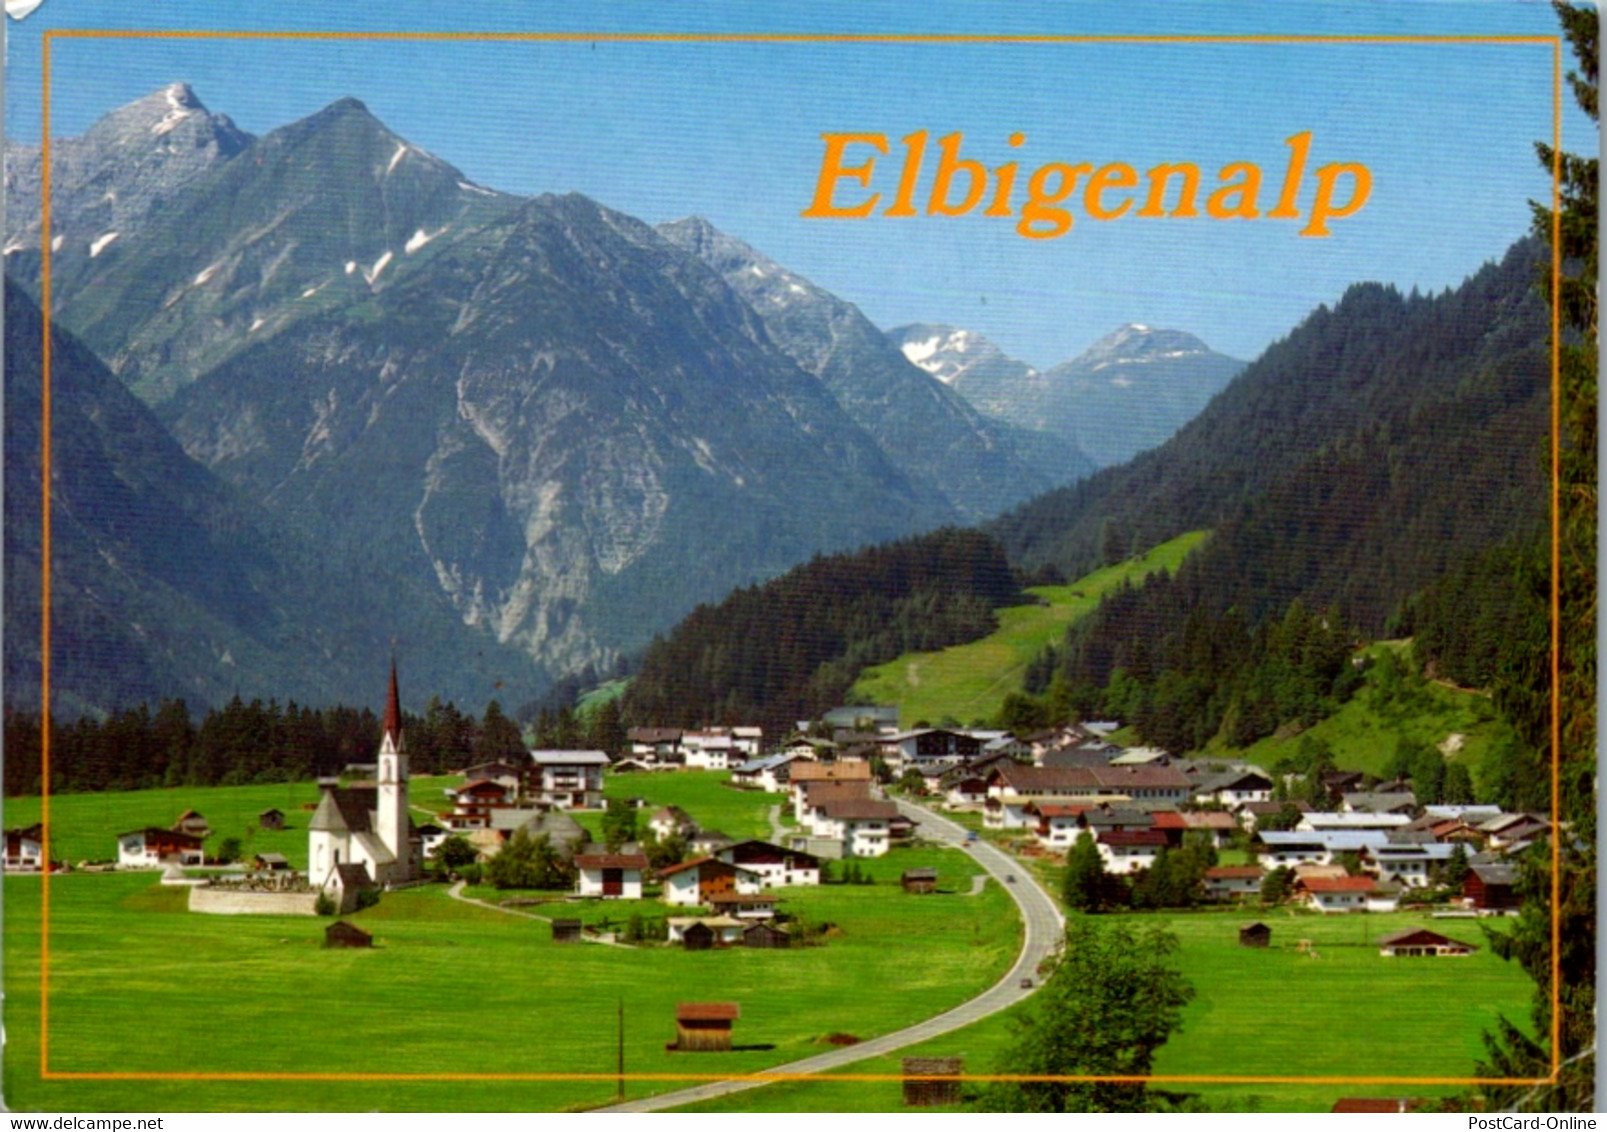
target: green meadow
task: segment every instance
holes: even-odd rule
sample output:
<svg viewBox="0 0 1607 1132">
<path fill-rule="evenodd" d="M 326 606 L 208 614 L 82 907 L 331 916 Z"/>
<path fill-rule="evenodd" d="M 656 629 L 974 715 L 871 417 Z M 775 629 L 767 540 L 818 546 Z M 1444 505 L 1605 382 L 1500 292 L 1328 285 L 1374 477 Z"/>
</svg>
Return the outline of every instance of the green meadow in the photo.
<svg viewBox="0 0 1607 1132">
<path fill-rule="evenodd" d="M 1175 571 L 1185 556 L 1208 536 L 1206 531 L 1188 533 L 1125 562 L 1096 571 L 1069 585 L 1034 587 L 1027 591 L 1037 599 L 1036 603 L 998 610 L 999 628 L 987 638 L 937 652 L 909 654 L 863 672 L 851 692 L 856 702 L 899 705 L 901 725 L 908 726 L 921 719 L 932 721 L 948 716 L 965 721 L 996 716 L 1008 692 L 1019 691 L 1026 666 L 1045 646 L 1060 639 L 1069 625 L 1094 610 L 1103 595 L 1126 580 L 1136 584 L 1154 572 Z"/>
<path fill-rule="evenodd" d="M 628 1074 L 743 1073 L 818 1053 L 827 1034 L 874 1036 L 940 1012 L 976 994 L 1003 974 L 1019 948 L 1020 926 L 1011 901 L 996 885 L 967 896 L 977 866 L 957 851 L 917 845 L 862 864 L 876 884 L 781 890 L 784 911 L 812 925 L 829 925 L 822 948 L 688 953 L 678 949 L 553 945 L 547 923 L 451 900 L 440 885 L 387 894 L 379 905 L 349 918 L 375 933 L 373 952 L 322 951 L 325 919 L 191 915 L 182 889 L 160 887 L 154 873 L 61 874 L 49 881 L 49 1080 L 39 1075 L 42 880 L 19 876 L 5 880 L 6 1101 L 17 1109 L 539 1110 L 597 1106 L 613 1098 L 617 1010 L 624 1006 Z M 115 832 L 149 824 L 167 826 L 187 807 L 201 811 L 220 834 L 246 837 L 251 852 L 278 851 L 303 865 L 314 784 L 55 796 L 50 803 L 57 854 L 72 861 L 111 856 Z M 702 823 L 738 836 L 763 834 L 779 796 L 732 790 L 721 773 L 683 772 L 614 778 L 608 794 L 682 805 Z M 740 1002 L 735 1053 L 715 1055 L 669 1054 L 675 1002 L 707 999 Z M 158 1081 L 142 1075 L 331 1073 L 602 1074 L 601 1080 L 432 1082 Z M 558 903 L 535 910 L 619 923 L 633 910 L 666 916 L 662 903 Z M 945 895 L 906 896 L 896 883 L 903 868 L 936 865 Z M 412 780 L 413 803 L 437 811 L 450 777 Z M 270 805 L 286 811 L 292 828 L 280 833 L 249 829 Z M 39 813 L 37 798 L 8 803 L 7 825 L 28 824 Z M 685 1081 L 628 1082 L 627 1095 L 664 1091 Z M 524 894 L 481 887 L 471 893 L 492 902 Z M 131 1073 L 141 1080 L 98 1080 L 54 1075 Z M 390 1057 L 352 1062 L 353 1051 L 381 1049 Z"/>
<path fill-rule="evenodd" d="M 1415 674 L 1386 688 L 1382 684 L 1378 665 L 1372 666 L 1361 689 L 1334 713 L 1295 735 L 1281 732 L 1238 750 L 1214 742 L 1204 753 L 1241 759 L 1270 769 L 1305 741 L 1322 741 L 1333 753 L 1337 766 L 1385 779 L 1399 741 L 1439 746 L 1456 737 L 1445 749 L 1448 759 L 1466 764 L 1478 791 L 1497 770 L 1490 761 L 1500 757 L 1500 747 L 1512 738 L 1511 726 L 1498 715 L 1486 694 L 1423 679 Z M 1363 651 L 1375 659 L 1388 651 L 1404 658 L 1404 663 L 1415 670 L 1410 640 L 1375 642 Z"/>
<path fill-rule="evenodd" d="M 1409 914 L 1323 916 L 1282 912 L 1260 917 L 1273 928 L 1272 946 L 1264 950 L 1241 948 L 1236 930 L 1257 916 L 1234 910 L 1136 916 L 1140 921 L 1162 923 L 1180 938 L 1179 964 L 1198 995 L 1185 1012 L 1184 1028 L 1158 1053 L 1156 1076 L 1392 1078 L 1469 1077 L 1482 1050 L 1480 1035 L 1501 1015 L 1527 1025 L 1531 987 L 1520 968 L 1493 955 L 1476 923 L 1464 920 L 1436 921 Z M 844 1069 L 834 1082 L 782 1083 L 695 1107 L 702 1111 L 786 1111 L 805 1108 L 896 1112 L 902 1108 L 900 1083 L 850 1080 L 855 1074 L 898 1074 L 904 1056 L 961 1056 L 968 1074 L 999 1072 L 1022 1017 L 1030 1017 L 1037 1006 L 1029 1002 L 941 1038 Z M 1326 1111 L 1342 1095 L 1443 1096 L 1461 1091 L 1457 1086 L 1350 1084 L 1337 1082 L 1290 1084 L 1160 1082 L 1155 1089 L 1198 1096 L 1200 1104 L 1219 1111 Z M 1381 957 L 1373 941 L 1402 927 L 1424 925 L 1481 947 L 1470 958 L 1392 959 Z"/>
<path fill-rule="evenodd" d="M 603 1080 L 426 1082 L 189 1081 L 40 1079 L 41 879 L 6 878 L 6 1102 L 15 1109 L 548 1110 L 602 1104 L 613 1097 L 617 1010 L 624 1005 L 627 1074 L 747 1073 L 821 1051 L 827 1034 L 873 1036 L 930 1016 L 974 995 L 1000 976 L 1019 947 L 1019 925 L 1007 895 L 990 884 L 981 895 L 907 896 L 887 879 L 903 867 L 938 863 L 945 888 L 967 890 L 974 868 L 955 850 L 911 849 L 879 861 L 880 884 L 784 891 L 784 909 L 804 920 L 832 925 L 821 948 L 688 953 L 679 949 L 554 945 L 547 924 L 451 900 L 440 885 L 387 894 L 378 906 L 348 918 L 375 934 L 373 951 L 325 951 L 319 946 L 327 919 L 189 914 L 182 890 L 161 888 L 150 873 L 57 875 L 49 881 L 49 1067 L 52 1073 L 227 1074 L 368 1073 L 603 1074 Z M 742 1005 L 732 1054 L 700 1055 L 668 1053 L 677 1001 L 732 1000 Z M 664 1090 L 684 1082 L 630 1081 L 628 1095 Z"/>
</svg>

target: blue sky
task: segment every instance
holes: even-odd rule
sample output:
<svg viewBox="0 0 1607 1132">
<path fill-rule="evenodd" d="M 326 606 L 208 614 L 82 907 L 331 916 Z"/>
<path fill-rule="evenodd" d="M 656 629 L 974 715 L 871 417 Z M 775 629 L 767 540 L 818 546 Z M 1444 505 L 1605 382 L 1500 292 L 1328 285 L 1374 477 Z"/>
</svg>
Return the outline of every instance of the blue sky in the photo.
<svg viewBox="0 0 1607 1132">
<path fill-rule="evenodd" d="M 1550 46 L 1471 44 L 1093 44 L 413 43 L 58 39 L 52 55 L 54 132 L 75 135 L 101 114 L 176 79 L 190 82 L 208 106 L 260 134 L 354 94 L 394 130 L 489 186 L 522 193 L 578 191 L 653 223 L 696 213 L 856 304 L 880 325 L 937 320 L 976 329 L 1031 364 L 1054 365 L 1126 321 L 1190 330 L 1226 353 L 1252 358 L 1312 310 L 1364 278 L 1433 291 L 1456 284 L 1527 231 L 1529 200 L 1550 194 L 1532 145 L 1552 132 Z M 52 0 L 11 30 L 6 78 L 6 128 L 19 140 L 38 140 L 40 32 L 48 26 L 85 28 L 529 32 L 748 32 L 1030 35 L 1555 35 L 1551 8 L 1542 3 L 902 5 L 559 6 L 542 3 L 241 4 Z M 1009 219 L 923 217 L 830 221 L 802 218 L 815 191 L 827 132 L 883 132 L 892 145 L 871 191 L 893 192 L 902 136 L 923 129 L 933 137 L 918 201 L 925 201 L 938 137 L 961 131 L 964 154 L 991 167 L 1016 159 L 1022 181 L 1045 162 L 1128 163 L 1141 172 L 1162 161 L 1198 163 L 1209 189 L 1226 162 L 1251 161 L 1263 168 L 1262 210 L 1272 207 L 1293 133 L 1312 132 L 1312 165 L 1360 161 L 1372 172 L 1372 198 L 1327 239 L 1299 238 L 1300 223 L 1131 218 L 1099 224 L 1083 217 L 1059 240 L 1024 240 Z M 1588 123 L 1568 102 L 1564 146 L 1595 149 Z"/>
</svg>

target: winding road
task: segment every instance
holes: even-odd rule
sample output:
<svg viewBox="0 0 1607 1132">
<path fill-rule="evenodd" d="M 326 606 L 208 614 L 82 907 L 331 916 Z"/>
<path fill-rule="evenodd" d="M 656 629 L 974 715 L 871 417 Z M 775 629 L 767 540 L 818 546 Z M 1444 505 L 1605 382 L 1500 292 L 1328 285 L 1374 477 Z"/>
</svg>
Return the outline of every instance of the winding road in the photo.
<svg viewBox="0 0 1607 1132">
<path fill-rule="evenodd" d="M 1012 895 L 1022 913 L 1024 928 L 1022 949 L 1006 976 L 983 993 L 942 1014 L 886 1035 L 762 1071 L 767 1074 L 805 1074 L 820 1073 L 901 1049 L 967 1026 L 1027 998 L 1036 990 L 1038 966 L 1056 949 L 1063 937 L 1064 920 L 1050 897 L 1023 865 L 984 841 L 967 841 L 967 831 L 958 824 L 923 807 L 899 799 L 900 811 L 920 822 L 924 838 L 965 850 Z M 771 1084 L 767 1079 L 737 1078 L 697 1085 L 596 1110 L 602 1112 L 635 1112 L 658 1111 L 692 1104 Z M 1022 987 L 1023 980 L 1031 980 L 1030 987 Z"/>
</svg>

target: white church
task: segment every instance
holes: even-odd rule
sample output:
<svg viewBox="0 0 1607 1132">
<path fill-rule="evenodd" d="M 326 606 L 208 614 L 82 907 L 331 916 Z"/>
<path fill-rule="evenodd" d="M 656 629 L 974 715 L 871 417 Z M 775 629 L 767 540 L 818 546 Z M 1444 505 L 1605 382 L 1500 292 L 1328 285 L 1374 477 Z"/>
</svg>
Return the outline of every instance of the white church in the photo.
<svg viewBox="0 0 1607 1132">
<path fill-rule="evenodd" d="M 375 784 L 341 788 L 327 783 L 309 826 L 309 884 L 315 889 L 323 889 L 343 866 L 362 866 L 370 882 L 381 887 L 417 878 L 419 871 L 419 837 L 412 827 L 408 804 L 408 762 L 402 736 L 396 668 L 393 659 Z"/>
</svg>

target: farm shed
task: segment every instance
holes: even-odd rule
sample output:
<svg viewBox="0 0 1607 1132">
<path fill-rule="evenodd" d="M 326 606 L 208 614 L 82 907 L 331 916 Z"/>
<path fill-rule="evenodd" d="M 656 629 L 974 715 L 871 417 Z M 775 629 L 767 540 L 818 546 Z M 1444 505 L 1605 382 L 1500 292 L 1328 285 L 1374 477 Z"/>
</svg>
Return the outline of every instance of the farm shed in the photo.
<svg viewBox="0 0 1607 1132">
<path fill-rule="evenodd" d="M 1378 940 L 1381 956 L 1391 957 L 1444 956 L 1470 956 L 1477 948 L 1473 945 L 1446 937 L 1436 932 L 1423 928 L 1408 928 L 1382 937 Z"/>
<path fill-rule="evenodd" d="M 1254 922 L 1242 926 L 1239 931 L 1239 944 L 1243 947 L 1265 948 L 1269 946 L 1272 932 L 1269 926 L 1260 922 Z"/>
<path fill-rule="evenodd" d="M 677 1041 L 672 1048 L 684 1051 L 727 1051 L 731 1050 L 732 1025 L 740 1015 L 739 1004 L 730 1002 L 707 1003 L 678 1003 L 676 1010 Z"/>
<path fill-rule="evenodd" d="M 372 934 L 344 921 L 336 921 L 325 929 L 324 948 L 372 948 Z"/>
<path fill-rule="evenodd" d="M 907 1107 L 928 1107 L 959 1104 L 962 1100 L 960 1075 L 963 1071 L 963 1059 L 958 1057 L 907 1057 L 902 1060 L 903 1086 L 903 1104 Z"/>
<path fill-rule="evenodd" d="M 578 943 L 582 941 L 582 923 L 581 919 L 563 918 L 556 918 L 551 921 L 551 938 L 554 943 Z"/>
<path fill-rule="evenodd" d="M 708 924 L 701 922 L 694 922 L 683 930 L 681 940 L 684 949 L 688 951 L 708 950 L 713 948 L 716 941 L 716 933 Z"/>
<path fill-rule="evenodd" d="M 281 853 L 268 852 L 255 855 L 252 866 L 259 871 L 286 871 L 291 869 L 290 861 Z"/>
<path fill-rule="evenodd" d="M 258 824 L 261 829 L 276 831 L 284 829 L 285 815 L 283 811 L 276 808 L 271 808 L 258 814 Z"/>
<path fill-rule="evenodd" d="M 762 922 L 750 927 L 742 933 L 742 943 L 744 947 L 766 949 L 784 949 L 790 946 L 790 935 L 786 930 L 773 924 Z"/>
<path fill-rule="evenodd" d="M 1475 864 L 1470 869 L 1464 881 L 1463 894 L 1473 908 L 1483 911 L 1502 911 L 1518 908 L 1522 902 L 1516 890 L 1517 868 L 1509 864 Z"/>
<path fill-rule="evenodd" d="M 903 889 L 906 893 L 928 894 L 936 891 L 937 875 L 937 869 L 932 867 L 926 867 L 906 870 L 902 873 L 901 881 Z"/>
<path fill-rule="evenodd" d="M 204 838 L 210 835 L 211 831 L 205 818 L 197 811 L 190 809 L 181 814 L 173 826 L 171 830 L 200 838 Z"/>
</svg>

